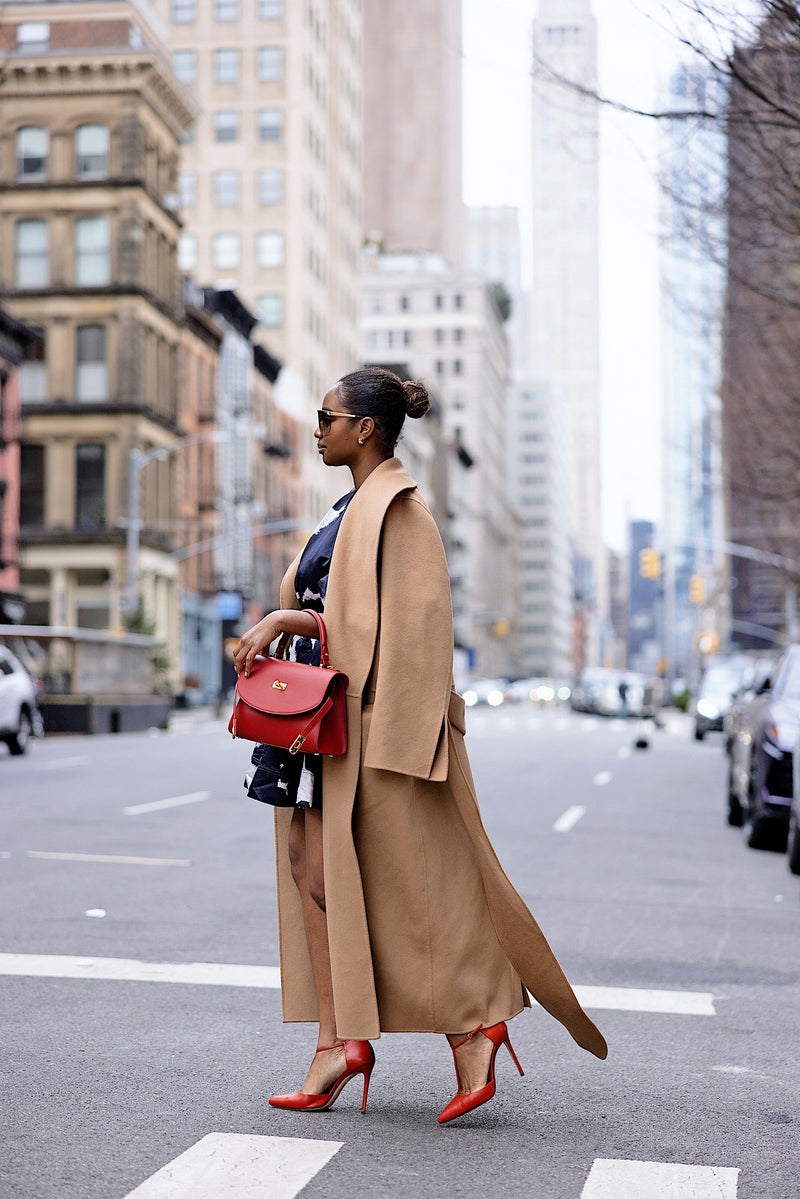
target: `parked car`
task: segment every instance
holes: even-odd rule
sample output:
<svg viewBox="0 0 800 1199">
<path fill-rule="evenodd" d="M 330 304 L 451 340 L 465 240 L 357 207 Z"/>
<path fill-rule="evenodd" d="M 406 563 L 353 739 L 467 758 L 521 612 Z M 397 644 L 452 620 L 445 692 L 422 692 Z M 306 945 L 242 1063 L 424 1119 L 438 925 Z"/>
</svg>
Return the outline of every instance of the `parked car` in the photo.
<svg viewBox="0 0 800 1199">
<path fill-rule="evenodd" d="M 724 718 L 730 710 L 734 694 L 740 687 L 746 668 L 745 660 L 713 663 L 706 669 L 700 682 L 695 703 L 695 721 L 694 738 L 700 742 L 709 731 L 722 731 Z"/>
<path fill-rule="evenodd" d="M 787 649 L 776 667 L 771 689 L 763 687 L 746 706 L 738 733 L 733 743 L 730 768 L 728 807 L 728 823 L 744 825 L 747 843 L 750 847 L 786 846 L 793 790 L 793 754 L 800 732 L 800 644 Z"/>
<path fill-rule="evenodd" d="M 747 707 L 754 697 L 770 689 L 770 681 L 776 667 L 777 659 L 774 655 L 769 657 L 753 658 L 748 665 L 739 686 L 732 699 L 730 708 L 723 719 L 724 750 L 730 757 L 733 744 L 741 727 Z"/>
<path fill-rule="evenodd" d="M 0 740 L 5 741 L 12 756 L 24 754 L 29 746 L 31 737 L 38 734 L 41 724 L 38 710 L 36 685 L 19 660 L 4 646 L 0 645 Z"/>
<path fill-rule="evenodd" d="M 800 875 L 800 740 L 795 746 L 793 756 L 793 794 L 790 808 L 787 841 L 787 862 L 789 870 L 794 874 Z"/>
</svg>

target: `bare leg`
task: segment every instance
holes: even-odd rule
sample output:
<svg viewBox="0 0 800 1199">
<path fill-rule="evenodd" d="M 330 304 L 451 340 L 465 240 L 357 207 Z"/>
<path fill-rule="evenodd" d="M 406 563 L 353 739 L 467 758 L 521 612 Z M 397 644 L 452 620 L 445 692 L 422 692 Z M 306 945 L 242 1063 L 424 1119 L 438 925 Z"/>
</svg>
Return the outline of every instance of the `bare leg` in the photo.
<svg viewBox="0 0 800 1199">
<path fill-rule="evenodd" d="M 477 1034 L 455 1051 L 459 1089 L 459 1093 L 466 1094 L 485 1086 L 488 1081 L 493 1045 L 487 1037 Z M 451 1047 L 463 1039 L 466 1033 L 446 1034 Z"/>
<path fill-rule="evenodd" d="M 324 888 L 324 877 L 322 851 L 322 812 L 315 810 L 297 808 L 293 815 L 290 833 L 290 855 L 293 877 L 300 894 L 306 937 L 318 999 L 320 1019 L 317 1047 L 337 1044 Z M 301 1091 L 310 1094 L 324 1093 L 346 1067 L 344 1047 L 315 1055 Z"/>
</svg>

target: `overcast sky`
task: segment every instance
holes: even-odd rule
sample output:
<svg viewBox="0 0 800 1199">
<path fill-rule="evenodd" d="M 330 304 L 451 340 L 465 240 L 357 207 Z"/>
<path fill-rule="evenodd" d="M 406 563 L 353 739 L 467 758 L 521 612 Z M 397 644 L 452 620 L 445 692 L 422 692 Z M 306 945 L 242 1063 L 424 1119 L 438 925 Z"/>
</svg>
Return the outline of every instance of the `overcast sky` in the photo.
<svg viewBox="0 0 800 1199">
<path fill-rule="evenodd" d="M 604 518 L 605 537 L 614 548 L 624 549 L 626 517 L 656 519 L 660 516 L 659 400 L 659 279 L 658 256 L 659 195 L 656 181 L 658 136 L 657 122 L 624 116 L 605 110 L 601 122 L 601 242 L 600 255 Z M 464 172 L 466 203 L 519 205 L 524 236 L 530 202 L 530 42 L 535 0 L 464 0 Z M 598 23 L 600 90 L 636 107 L 651 107 L 678 58 L 678 42 L 665 29 L 664 3 L 657 0 L 591 0 Z"/>
</svg>

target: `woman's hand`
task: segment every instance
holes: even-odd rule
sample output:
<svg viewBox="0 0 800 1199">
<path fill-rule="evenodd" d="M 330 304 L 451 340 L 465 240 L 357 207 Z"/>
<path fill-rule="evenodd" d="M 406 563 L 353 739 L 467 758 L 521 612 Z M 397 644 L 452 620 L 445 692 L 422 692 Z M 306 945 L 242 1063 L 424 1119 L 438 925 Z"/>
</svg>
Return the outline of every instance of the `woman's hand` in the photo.
<svg viewBox="0 0 800 1199">
<path fill-rule="evenodd" d="M 280 611 L 275 611 L 268 614 L 246 632 L 240 638 L 233 652 L 233 663 L 238 674 L 244 671 L 245 675 L 249 676 L 256 655 L 267 649 L 272 642 L 281 634 L 282 630 L 279 626 Z"/>
<path fill-rule="evenodd" d="M 310 614 L 294 610 L 277 610 L 269 613 L 242 635 L 233 651 L 233 662 L 237 673 L 243 672 L 249 677 L 256 655 L 266 650 L 273 641 L 283 634 L 297 635 L 313 638 L 318 636 L 318 629 L 314 617 Z"/>
</svg>

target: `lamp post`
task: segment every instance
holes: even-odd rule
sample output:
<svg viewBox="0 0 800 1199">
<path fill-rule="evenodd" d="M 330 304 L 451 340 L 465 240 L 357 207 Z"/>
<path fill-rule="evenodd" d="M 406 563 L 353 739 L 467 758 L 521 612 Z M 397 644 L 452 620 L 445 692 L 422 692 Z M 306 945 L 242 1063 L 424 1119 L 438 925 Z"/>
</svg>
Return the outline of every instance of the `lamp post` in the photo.
<svg viewBox="0 0 800 1199">
<path fill-rule="evenodd" d="M 125 612 L 134 614 L 138 605 L 138 563 L 140 536 L 143 523 L 140 516 L 141 486 L 141 473 L 148 464 L 155 460 L 163 461 L 179 450 L 199 443 L 228 441 L 229 436 L 226 432 L 213 431 L 206 434 L 193 435 L 182 438 L 169 447 L 159 447 L 144 452 L 133 446 L 129 453 L 127 535 L 127 578 L 123 606 Z"/>
</svg>

